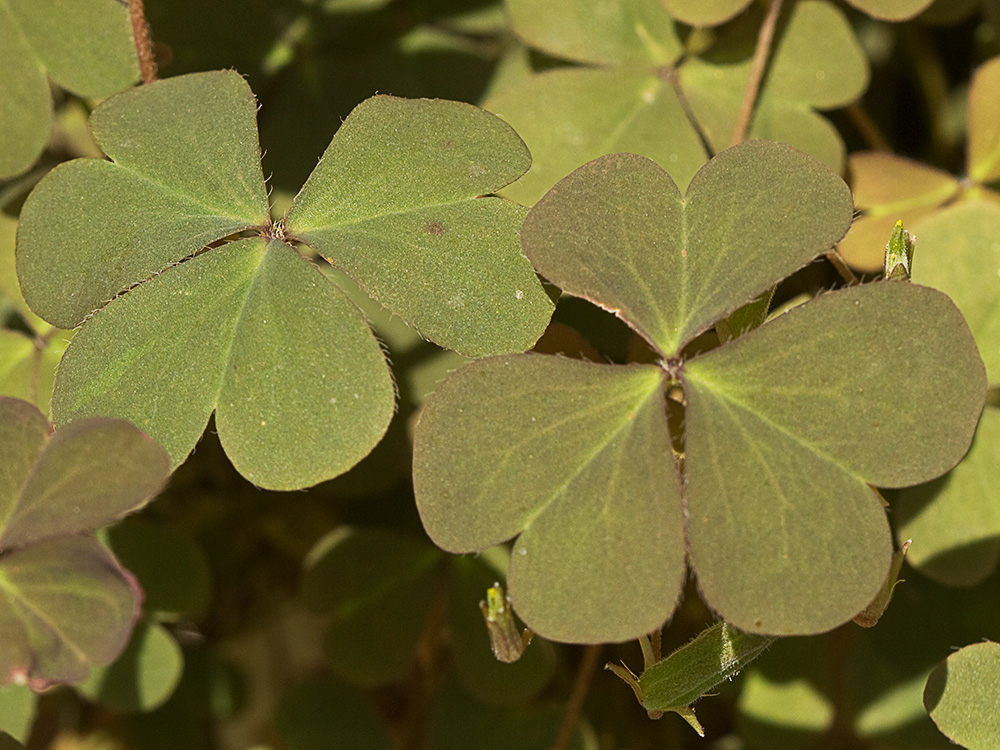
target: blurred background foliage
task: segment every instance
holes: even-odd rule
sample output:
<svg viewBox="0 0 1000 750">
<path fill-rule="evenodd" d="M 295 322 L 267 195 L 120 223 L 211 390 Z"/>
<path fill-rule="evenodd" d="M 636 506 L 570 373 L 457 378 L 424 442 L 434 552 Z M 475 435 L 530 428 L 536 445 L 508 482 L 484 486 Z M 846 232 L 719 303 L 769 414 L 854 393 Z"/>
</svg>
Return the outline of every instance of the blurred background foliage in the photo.
<svg viewBox="0 0 1000 750">
<path fill-rule="evenodd" d="M 0 688 L 0 728 L 30 748 L 242 750 L 553 748 L 608 749 L 623 748 L 945 748 L 951 744 L 936 728 L 921 702 L 927 677 L 955 646 L 1000 638 L 1000 516 L 996 400 L 988 407 L 971 457 L 952 474 L 927 486 L 888 495 L 891 522 L 900 539 L 918 538 L 889 611 L 876 628 L 862 631 L 850 623 L 824 636 L 781 640 L 743 676 L 697 706 L 708 738 L 702 741 L 674 716 L 650 722 L 623 684 L 593 666 L 619 660 L 638 665 L 637 644 L 584 648 L 534 641 L 516 665 L 499 665 L 490 652 L 478 602 L 506 568 L 503 548 L 475 557 L 451 557 L 437 550 L 421 531 L 409 478 L 412 421 L 424 398 L 465 359 L 427 343 L 336 273 L 329 273 L 366 312 L 389 352 L 399 392 L 398 412 L 386 438 L 350 473 L 305 492 L 279 493 L 258 490 L 232 470 L 211 428 L 154 504 L 104 533 L 104 539 L 146 591 L 143 614 L 124 655 L 79 686 L 34 695 L 18 685 Z M 666 21 L 656 44 L 640 45 L 627 35 L 598 49 L 586 34 L 566 43 L 535 3 L 477 0 L 148 0 L 147 14 L 162 77 L 230 67 L 246 75 L 260 102 L 260 134 L 275 211 L 283 212 L 348 112 L 375 92 L 483 103 L 512 122 L 536 157 L 532 172 L 504 194 L 529 205 L 569 170 L 606 151 L 634 150 L 657 158 L 683 186 L 712 151 L 726 147 L 765 3 L 716 3 L 724 25 L 698 28 Z M 843 253 L 864 279 L 879 266 L 888 225 L 902 217 L 918 236 L 914 280 L 944 288 L 966 313 L 995 384 L 1000 332 L 995 326 L 1000 216 L 993 185 L 999 177 L 1000 74 L 991 59 L 1000 53 L 1000 2 L 972 0 L 896 3 L 914 17 L 890 23 L 862 11 L 894 3 L 787 1 L 751 134 L 785 140 L 823 160 L 853 184 L 859 215 Z M 48 413 L 53 371 L 68 337 L 31 314 L 20 297 L 13 268 L 14 230 L 24 196 L 53 165 L 68 158 L 100 155 L 87 130 L 86 114 L 103 91 L 74 88 L 53 75 L 53 127 L 39 161 L 0 183 L 0 393 L 30 399 Z M 538 350 L 616 362 L 636 356 L 638 344 L 620 320 L 580 300 L 564 297 Z M 840 283 L 834 265 L 818 261 L 784 282 L 776 294 L 775 309 Z M 664 649 L 681 644 L 711 620 L 692 582 L 664 637 Z M 679 84 L 704 132 L 700 139 L 673 91 Z M 933 244 L 948 241 L 955 253 L 931 258 Z M 14 14 L 22 3 L 0 0 L 0 12 Z M 690 3 L 663 2 L 680 17 Z M 644 106 L 630 109 L 621 102 L 638 95 Z M 75 34 L 69 18 L 59 36 Z"/>
</svg>

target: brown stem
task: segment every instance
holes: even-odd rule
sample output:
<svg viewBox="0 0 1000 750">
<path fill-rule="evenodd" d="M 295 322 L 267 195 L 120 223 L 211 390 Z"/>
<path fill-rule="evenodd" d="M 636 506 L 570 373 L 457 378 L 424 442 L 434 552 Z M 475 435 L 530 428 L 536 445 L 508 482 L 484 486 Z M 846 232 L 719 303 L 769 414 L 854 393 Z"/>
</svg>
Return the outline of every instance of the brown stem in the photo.
<svg viewBox="0 0 1000 750">
<path fill-rule="evenodd" d="M 750 73 L 736 126 L 731 139 L 731 145 L 735 145 L 743 141 L 746 137 L 757 98 L 767 63 L 782 3 L 782 0 L 771 0 L 767 13 L 759 31 Z"/>
<path fill-rule="evenodd" d="M 668 82 L 671 86 L 681 106 L 686 118 L 698 137 L 706 153 L 711 156 L 715 153 L 693 110 L 681 85 L 676 67 L 663 68 L 659 73 L 660 78 Z"/>
<path fill-rule="evenodd" d="M 893 152 L 892 146 L 875 121 L 861 102 L 855 102 L 845 107 L 845 113 L 858 130 L 869 149 L 878 151 Z"/>
<path fill-rule="evenodd" d="M 153 55 L 149 34 L 144 12 L 143 0 L 129 0 L 129 12 L 142 80 L 144 84 L 152 83 L 157 80 L 157 69 L 155 59 Z"/>
<path fill-rule="evenodd" d="M 565 712 L 558 736 L 551 750 L 568 750 L 576 728 L 583 703 L 591 683 L 598 664 L 602 646 L 597 643 L 586 647 L 581 665 L 574 684 Z"/>
</svg>

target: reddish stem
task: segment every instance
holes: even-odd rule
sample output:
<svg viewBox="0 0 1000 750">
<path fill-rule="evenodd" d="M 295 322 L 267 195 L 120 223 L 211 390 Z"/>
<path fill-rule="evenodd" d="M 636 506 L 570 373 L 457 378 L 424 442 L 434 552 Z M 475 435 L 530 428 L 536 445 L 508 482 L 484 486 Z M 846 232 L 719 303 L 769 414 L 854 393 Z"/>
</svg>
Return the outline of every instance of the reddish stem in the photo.
<svg viewBox="0 0 1000 750">
<path fill-rule="evenodd" d="M 157 68 L 149 36 L 148 28 L 145 18 L 143 0 L 129 0 L 128 7 L 142 80 L 144 84 L 152 83 L 157 80 Z"/>
<path fill-rule="evenodd" d="M 736 145 L 744 140 L 748 132 L 752 115 L 766 67 L 782 2 L 782 0 L 771 0 L 768 10 L 759 32 L 750 73 L 737 123 L 732 136 L 731 145 Z"/>
<path fill-rule="evenodd" d="M 553 746 L 553 750 L 567 750 L 575 733 L 583 704 L 597 667 L 602 647 L 599 643 L 586 647 L 581 665 L 566 708 L 559 734 Z"/>
</svg>

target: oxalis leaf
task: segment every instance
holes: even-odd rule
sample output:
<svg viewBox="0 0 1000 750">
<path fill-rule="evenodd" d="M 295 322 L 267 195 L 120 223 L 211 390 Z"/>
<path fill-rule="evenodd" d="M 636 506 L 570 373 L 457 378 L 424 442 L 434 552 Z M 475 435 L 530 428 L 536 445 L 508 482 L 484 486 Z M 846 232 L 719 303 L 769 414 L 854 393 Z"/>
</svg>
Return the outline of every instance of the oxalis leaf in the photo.
<svg viewBox="0 0 1000 750">
<path fill-rule="evenodd" d="M 175 467 L 188 457 L 214 410 L 221 441 L 237 469 L 258 486 L 287 490 L 312 485 L 343 473 L 368 453 L 383 436 L 393 413 L 394 392 L 387 363 L 361 312 L 287 243 L 301 241 L 312 243 L 388 307 L 438 343 L 475 356 L 525 350 L 540 336 L 553 308 L 516 238 L 525 209 L 498 198 L 478 198 L 517 178 L 528 166 L 527 150 L 508 125 L 469 104 L 376 97 L 360 105 L 346 121 L 290 210 L 287 224 L 270 221 L 255 124 L 256 102 L 244 79 L 230 70 L 168 79 L 114 96 L 96 109 L 90 121 L 96 138 L 111 160 L 79 159 L 59 166 L 42 181 L 25 202 L 18 235 L 18 273 L 31 309 L 66 328 L 82 325 L 60 366 L 52 407 L 57 424 L 94 414 L 130 419 L 166 447 Z M 233 238 L 247 229 L 259 238 Z"/>
<path fill-rule="evenodd" d="M 114 0 L 0 0 L 0 115 L 0 179 L 8 178 L 28 169 L 38 157 L 47 142 L 52 118 L 52 102 L 47 77 L 63 88 L 85 97 L 108 96 L 131 85 L 139 77 L 127 6 Z"/>
<path fill-rule="evenodd" d="M 120 653 L 139 614 L 141 594 L 134 579 L 88 531 L 110 523 L 144 505 L 166 482 L 170 460 L 162 448 L 133 426 L 119 419 L 95 418 L 73 422 L 54 433 L 37 408 L 19 399 L 0 398 L 0 623 L 5 637 L 0 645 L 0 681 L 20 682 L 39 690 L 55 682 L 80 681 L 86 677 L 90 665 L 111 663 Z"/>
<path fill-rule="evenodd" d="M 832 3 L 802 0 L 787 6 L 776 31 L 773 49 L 755 108 L 749 137 L 770 139 L 791 144 L 815 157 L 837 172 L 843 170 L 844 142 L 831 123 L 815 111 L 842 107 L 857 99 L 865 91 L 869 76 L 867 59 L 847 18 Z M 718 151 L 730 144 L 752 67 L 752 56 L 762 17 L 749 12 L 721 30 L 716 44 L 700 56 L 692 56 L 679 68 L 678 77 L 694 116 L 710 144 Z"/>
<path fill-rule="evenodd" d="M 682 352 L 689 341 L 836 242 L 851 222 L 851 197 L 840 179 L 809 157 L 780 144 L 751 141 L 723 152 L 697 173 L 684 197 L 663 170 L 645 158 L 621 153 L 595 160 L 558 183 L 531 211 L 521 232 L 525 251 L 542 273 L 567 291 L 614 311 L 647 339 L 662 358 L 658 365 L 608 366 L 533 354 L 476 361 L 454 373 L 427 402 L 415 434 L 414 479 L 418 508 L 431 539 L 450 552 L 478 551 L 515 536 L 508 582 L 515 609 L 528 626 L 545 638 L 572 642 L 621 641 L 648 632 L 672 615 L 688 553 L 708 604 L 741 631 L 774 635 L 820 633 L 850 619 L 873 599 L 887 576 L 892 550 L 884 509 L 869 484 L 897 487 L 928 480 L 955 465 L 968 448 L 985 397 L 985 372 L 966 324 L 950 300 L 939 292 L 904 282 L 887 282 L 829 293 L 709 352 L 687 359 Z M 686 404 L 683 471 L 676 469 L 664 409 L 666 389 L 681 387 Z M 952 362 L 944 381 L 940 361 Z"/>
<path fill-rule="evenodd" d="M 674 179 L 684 186 L 706 159 L 704 147 L 667 70 L 685 53 L 677 25 L 656 0 L 550 0 L 543 5 L 529 0 L 507 0 L 505 4 L 514 32 L 528 44 L 546 53 L 580 62 L 584 66 L 559 66 L 528 77 L 492 95 L 484 105 L 512 124 L 531 149 L 533 161 L 529 173 L 503 191 L 507 197 L 531 205 L 560 178 L 594 157 L 621 150 L 645 154 L 668 166 Z"/>
</svg>

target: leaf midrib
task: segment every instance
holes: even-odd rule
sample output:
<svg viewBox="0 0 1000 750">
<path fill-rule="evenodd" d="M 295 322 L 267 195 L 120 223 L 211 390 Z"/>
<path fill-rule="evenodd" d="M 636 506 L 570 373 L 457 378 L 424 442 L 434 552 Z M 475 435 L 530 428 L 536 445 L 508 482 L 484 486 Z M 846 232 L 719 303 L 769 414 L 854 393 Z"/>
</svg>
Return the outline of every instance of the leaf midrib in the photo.
<svg viewBox="0 0 1000 750">
<path fill-rule="evenodd" d="M 855 471 L 846 466 L 828 452 L 818 448 L 816 443 L 804 439 L 796 433 L 757 410 L 750 404 L 722 388 L 712 379 L 697 375 L 688 374 L 687 379 L 700 385 L 711 395 L 715 396 L 724 406 L 739 409 L 749 414 L 763 424 L 788 438 L 796 444 L 801 446 L 819 459 L 836 467 L 851 477 L 869 485 L 866 479 Z"/>
<path fill-rule="evenodd" d="M 47 628 L 57 636 L 59 643 L 69 648 L 81 663 L 87 663 L 89 659 L 84 651 L 59 627 L 37 607 L 32 604 L 29 598 L 20 593 L 20 589 L 9 581 L 4 571 L 0 570 L 0 587 L 7 599 L 12 609 L 19 607 L 34 616 L 43 626 Z M 18 617 L 24 628 L 24 632 L 29 644 L 29 648 L 33 650 L 29 628 L 22 617 Z"/>
<path fill-rule="evenodd" d="M 621 424 L 597 443 L 597 447 L 588 453 L 580 462 L 578 467 L 566 475 L 565 480 L 555 487 L 548 498 L 539 503 L 533 511 L 527 513 L 518 534 L 528 529 L 532 524 L 572 483 L 574 479 L 578 476 L 628 428 L 636 423 L 638 412 L 663 386 L 662 375 L 654 387 L 630 403 L 636 408 L 622 410 Z M 482 504 L 485 496 L 497 483 L 497 479 L 503 472 L 520 447 L 529 442 L 536 442 L 545 435 L 557 430 L 572 420 L 574 415 L 570 414 L 562 419 L 549 423 L 534 435 L 510 446 L 489 476 L 481 485 L 481 489 L 471 499 L 471 504 Z M 633 419 L 628 418 L 628 413 L 634 413 Z"/>
<path fill-rule="evenodd" d="M 309 245 L 309 236 L 324 232 L 350 228 L 362 228 L 367 225 L 383 220 L 420 214 L 425 211 L 440 208 L 451 208 L 468 204 L 473 204 L 477 201 L 488 199 L 521 205 L 498 196 L 487 193 L 445 202 L 428 203 L 403 209 L 376 213 L 345 221 L 327 223 L 321 226 L 308 227 L 303 229 L 297 229 L 294 224 L 293 205 L 286 216 L 286 221 L 292 222 L 287 228 L 292 239 L 299 239 Z M 342 209 L 345 204 L 339 204 L 323 212 L 328 213 Z"/>
</svg>

